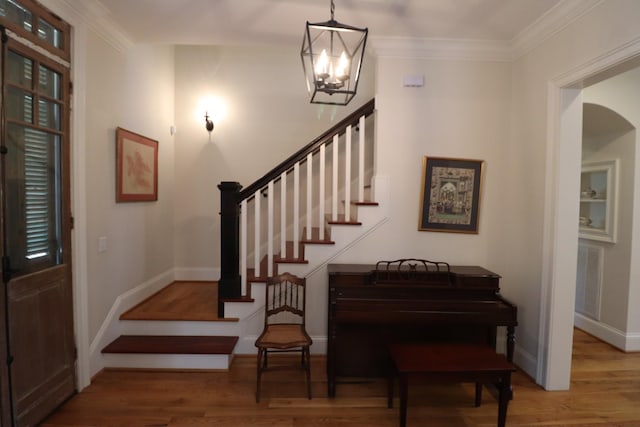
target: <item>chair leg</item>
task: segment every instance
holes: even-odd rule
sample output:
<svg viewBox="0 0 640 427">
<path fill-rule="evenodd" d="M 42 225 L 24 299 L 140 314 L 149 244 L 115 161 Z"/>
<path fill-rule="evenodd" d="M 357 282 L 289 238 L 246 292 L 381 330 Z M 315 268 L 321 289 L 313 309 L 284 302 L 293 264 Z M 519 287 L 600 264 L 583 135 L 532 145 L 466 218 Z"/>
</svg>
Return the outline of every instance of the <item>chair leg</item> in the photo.
<svg viewBox="0 0 640 427">
<path fill-rule="evenodd" d="M 257 371 L 256 392 L 256 403 L 259 403 L 260 400 L 261 382 L 262 369 L 263 349 L 258 349 L 257 360 Z"/>
<path fill-rule="evenodd" d="M 303 350 L 303 358 L 305 359 L 306 377 L 307 387 L 308 399 L 310 400 L 312 399 L 311 382 L 310 369 L 311 371 L 310 360 L 310 352 L 309 347 L 305 347 Z"/>
</svg>

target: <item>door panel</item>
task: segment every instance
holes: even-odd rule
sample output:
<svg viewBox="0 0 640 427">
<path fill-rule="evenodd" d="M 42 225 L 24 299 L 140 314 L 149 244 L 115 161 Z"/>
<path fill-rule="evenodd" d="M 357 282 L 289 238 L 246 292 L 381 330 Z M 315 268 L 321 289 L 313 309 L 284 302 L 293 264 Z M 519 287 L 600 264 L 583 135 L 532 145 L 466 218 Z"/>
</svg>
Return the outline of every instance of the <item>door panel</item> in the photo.
<svg viewBox="0 0 640 427">
<path fill-rule="evenodd" d="M 8 346 L 10 385 L 7 390 L 11 398 L 14 426 L 35 426 L 75 392 L 75 347 L 71 266 L 71 237 L 69 133 L 69 68 L 12 39 L 3 53 L 5 107 L 3 145 L 7 149 L 2 160 L 2 197 L 0 201 L 3 224 L 2 243 L 3 266 L 10 266 L 10 280 L 5 280 Z"/>
<path fill-rule="evenodd" d="M 9 293 L 11 346 L 14 359 L 12 366 L 14 409 L 17 425 L 35 425 L 72 394 L 75 389 L 75 356 L 72 311 L 60 309 L 72 305 L 72 297 L 67 283 L 69 279 L 68 266 L 61 265 L 14 279 L 10 283 Z"/>
</svg>

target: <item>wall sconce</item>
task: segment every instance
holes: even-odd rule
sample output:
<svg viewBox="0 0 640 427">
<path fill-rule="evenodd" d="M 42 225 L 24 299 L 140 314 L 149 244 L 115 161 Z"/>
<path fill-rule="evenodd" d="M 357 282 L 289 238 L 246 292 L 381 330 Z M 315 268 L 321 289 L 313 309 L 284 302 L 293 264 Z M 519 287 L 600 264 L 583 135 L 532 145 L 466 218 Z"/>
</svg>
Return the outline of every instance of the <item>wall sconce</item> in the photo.
<svg viewBox="0 0 640 427">
<path fill-rule="evenodd" d="M 224 121 L 227 111 L 227 106 L 225 101 L 223 98 L 216 96 L 203 96 L 198 101 L 193 110 L 193 119 L 197 126 L 201 126 L 203 116 L 201 115 L 204 111 L 205 127 L 209 134 L 210 138 L 215 127 L 220 125 Z"/>
<path fill-rule="evenodd" d="M 214 128 L 214 124 L 207 112 L 205 112 L 205 118 L 206 128 L 209 133 L 211 133 L 212 132 Z"/>
</svg>

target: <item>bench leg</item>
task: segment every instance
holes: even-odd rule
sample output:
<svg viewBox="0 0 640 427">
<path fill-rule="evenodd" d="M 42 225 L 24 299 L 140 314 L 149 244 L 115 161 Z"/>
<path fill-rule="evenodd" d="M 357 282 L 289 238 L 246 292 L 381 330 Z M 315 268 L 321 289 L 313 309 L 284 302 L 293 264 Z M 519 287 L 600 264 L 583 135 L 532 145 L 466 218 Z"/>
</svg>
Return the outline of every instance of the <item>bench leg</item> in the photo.
<svg viewBox="0 0 640 427">
<path fill-rule="evenodd" d="M 476 381 L 475 386 L 475 406 L 478 407 L 481 405 L 482 397 L 482 392 L 483 384 Z"/>
<path fill-rule="evenodd" d="M 505 372 L 500 382 L 499 393 L 498 400 L 499 398 L 498 419 L 498 427 L 505 427 L 506 425 L 507 410 L 509 401 L 511 397 L 511 372 Z"/>
<path fill-rule="evenodd" d="M 389 374 L 388 378 L 387 379 L 387 392 L 388 400 L 387 404 L 389 409 L 393 408 L 394 387 L 394 379 L 395 379 L 393 374 Z"/>
<path fill-rule="evenodd" d="M 406 427 L 407 410 L 408 390 L 408 378 L 407 374 L 402 374 L 401 372 L 400 377 L 400 427 Z"/>
</svg>

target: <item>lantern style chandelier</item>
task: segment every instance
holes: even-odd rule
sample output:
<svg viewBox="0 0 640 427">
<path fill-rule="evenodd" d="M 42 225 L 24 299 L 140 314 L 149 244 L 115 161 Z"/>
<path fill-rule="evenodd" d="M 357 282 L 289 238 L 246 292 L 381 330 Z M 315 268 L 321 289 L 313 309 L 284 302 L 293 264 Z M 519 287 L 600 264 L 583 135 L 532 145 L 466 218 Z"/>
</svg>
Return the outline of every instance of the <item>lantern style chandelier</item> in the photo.
<svg viewBox="0 0 640 427">
<path fill-rule="evenodd" d="M 335 5 L 333 0 L 331 0 L 331 19 L 325 22 L 315 23 L 307 22 L 301 50 L 303 69 L 311 103 L 339 105 L 347 105 L 356 94 L 368 33 L 367 27 L 363 29 L 339 23 L 334 18 Z"/>
</svg>

